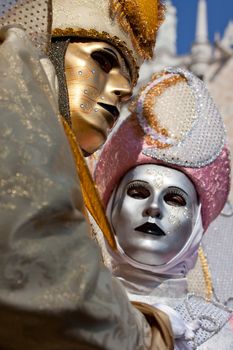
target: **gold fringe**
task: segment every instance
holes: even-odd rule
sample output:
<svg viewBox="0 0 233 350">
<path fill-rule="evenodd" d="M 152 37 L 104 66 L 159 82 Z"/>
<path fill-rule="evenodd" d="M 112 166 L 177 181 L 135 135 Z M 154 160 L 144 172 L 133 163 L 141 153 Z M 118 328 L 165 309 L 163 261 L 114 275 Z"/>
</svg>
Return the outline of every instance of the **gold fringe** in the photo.
<svg viewBox="0 0 233 350">
<path fill-rule="evenodd" d="M 136 2 L 138 1 L 126 0 L 111 0 L 111 13 L 110 11 L 111 18 L 117 19 L 124 31 L 130 34 L 131 40 L 137 52 L 142 58 L 147 59 L 152 58 L 153 54 L 153 48 L 155 44 L 157 32 L 164 19 L 165 7 L 163 3 L 159 0 L 158 1 L 157 18 L 156 23 L 149 23 L 149 18 L 151 15 L 150 11 L 151 9 L 149 5 L 156 6 L 155 0 L 151 1 L 147 1 L 147 4 L 143 4 L 148 7 L 148 13 L 149 14 L 145 15 L 140 7 L 143 5 Z M 154 17 L 156 17 L 156 13 L 154 13 Z"/>
<path fill-rule="evenodd" d="M 143 104 L 143 115 L 144 117 L 147 121 L 149 126 L 150 126 L 158 133 L 166 137 L 170 137 L 168 132 L 164 127 L 160 127 L 157 119 L 155 115 L 154 109 L 155 97 L 159 96 L 169 87 L 181 82 L 186 81 L 186 79 L 185 78 L 178 75 L 175 75 L 159 83 L 152 88 L 148 92 L 145 98 L 145 100 Z M 161 141 L 155 140 L 149 135 L 145 135 L 145 139 L 147 143 L 147 144 L 156 146 L 158 148 L 162 149 L 167 148 L 172 146 L 170 144 L 162 143 Z M 156 78 L 162 76 L 164 73 L 161 74 L 153 77 Z"/>
<path fill-rule="evenodd" d="M 117 249 L 116 248 L 116 244 L 114 236 L 112 232 L 108 221 L 106 217 L 104 209 L 95 185 L 81 151 L 78 145 L 75 137 L 71 129 L 65 119 L 61 117 L 62 123 L 73 153 L 80 182 L 83 196 L 85 205 L 91 214 L 102 231 L 108 243 L 113 250 Z"/>
<path fill-rule="evenodd" d="M 202 247 L 199 247 L 198 254 L 201 263 L 202 269 L 202 270 L 205 282 L 205 297 L 207 301 L 211 301 L 213 294 L 213 285 L 211 276 L 209 268 L 208 263 L 203 250 Z"/>
</svg>

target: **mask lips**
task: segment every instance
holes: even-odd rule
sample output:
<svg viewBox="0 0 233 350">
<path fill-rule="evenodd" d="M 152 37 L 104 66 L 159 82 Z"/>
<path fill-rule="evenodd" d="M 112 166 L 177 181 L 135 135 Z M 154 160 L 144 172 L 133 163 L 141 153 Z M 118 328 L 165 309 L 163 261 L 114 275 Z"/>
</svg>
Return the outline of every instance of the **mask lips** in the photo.
<svg viewBox="0 0 233 350">
<path fill-rule="evenodd" d="M 136 231 L 137 231 L 152 235 L 157 237 L 166 236 L 166 235 L 162 229 L 155 223 L 152 223 L 148 221 L 142 225 L 139 226 L 134 229 Z"/>
</svg>

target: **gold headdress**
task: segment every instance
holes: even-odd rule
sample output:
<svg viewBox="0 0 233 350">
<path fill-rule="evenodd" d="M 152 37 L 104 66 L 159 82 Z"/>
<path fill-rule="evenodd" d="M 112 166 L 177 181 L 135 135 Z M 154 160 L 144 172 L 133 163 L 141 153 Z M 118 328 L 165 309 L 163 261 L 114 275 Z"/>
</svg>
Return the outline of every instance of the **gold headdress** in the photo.
<svg viewBox="0 0 233 350">
<path fill-rule="evenodd" d="M 70 0 L 53 0 L 53 28 L 52 35 L 57 37 L 66 36 L 77 36 L 83 38 L 92 38 L 109 42 L 119 49 L 125 58 L 130 68 L 132 77 L 134 82 L 137 80 L 138 68 L 144 60 L 152 57 L 157 31 L 163 19 L 164 7 L 159 0 Z"/>
</svg>

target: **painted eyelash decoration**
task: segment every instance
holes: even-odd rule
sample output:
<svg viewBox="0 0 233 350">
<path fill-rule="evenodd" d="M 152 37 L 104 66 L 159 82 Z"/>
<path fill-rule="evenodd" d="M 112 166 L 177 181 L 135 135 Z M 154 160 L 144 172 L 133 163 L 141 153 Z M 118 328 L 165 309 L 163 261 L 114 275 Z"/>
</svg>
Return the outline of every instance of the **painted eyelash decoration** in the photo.
<svg viewBox="0 0 233 350">
<path fill-rule="evenodd" d="M 185 193 L 180 189 L 177 187 L 170 187 L 167 189 L 167 193 L 171 193 L 178 194 L 184 197 L 185 197 Z"/>
<path fill-rule="evenodd" d="M 164 195 L 164 199 L 167 203 L 171 202 L 177 202 L 177 205 L 179 201 L 178 200 L 176 201 L 175 198 L 169 198 L 170 195 L 176 195 L 180 197 L 181 199 L 180 203 L 179 203 L 181 206 L 185 206 L 187 203 L 187 199 L 185 194 L 181 189 L 177 188 L 169 188 L 165 194 Z"/>
<path fill-rule="evenodd" d="M 146 183 L 142 181 L 134 181 L 130 183 L 127 185 L 127 190 L 133 188 L 137 187 L 138 186 L 142 186 L 148 189 L 149 191 L 149 185 Z"/>
<path fill-rule="evenodd" d="M 135 181 L 128 184 L 126 191 L 128 196 L 129 196 L 135 199 L 144 199 L 148 198 L 151 194 L 151 192 L 148 184 L 144 182 L 140 181 Z"/>
</svg>

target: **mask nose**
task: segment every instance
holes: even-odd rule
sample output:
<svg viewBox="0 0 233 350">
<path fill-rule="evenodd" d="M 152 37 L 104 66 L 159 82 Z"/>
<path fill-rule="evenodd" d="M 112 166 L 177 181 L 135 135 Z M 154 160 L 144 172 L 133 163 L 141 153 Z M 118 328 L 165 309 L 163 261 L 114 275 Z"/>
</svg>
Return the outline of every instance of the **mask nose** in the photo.
<svg viewBox="0 0 233 350">
<path fill-rule="evenodd" d="M 145 209 L 144 214 L 145 216 L 149 216 L 153 218 L 158 218 L 158 219 L 162 217 L 161 212 L 157 204 L 158 203 L 153 202 L 151 203 L 150 203 L 148 207 Z"/>
<path fill-rule="evenodd" d="M 127 85 L 124 86 L 120 88 L 116 89 L 114 89 L 113 93 L 119 98 L 120 102 L 125 102 L 129 100 L 132 95 L 131 89 L 129 84 L 128 83 L 129 87 L 127 87 Z"/>
<path fill-rule="evenodd" d="M 115 78 L 115 81 L 112 87 L 112 93 L 117 97 L 119 102 L 125 102 L 130 99 L 130 98 L 132 95 L 132 87 L 130 83 L 124 76 L 120 74 L 116 80 Z"/>
</svg>

